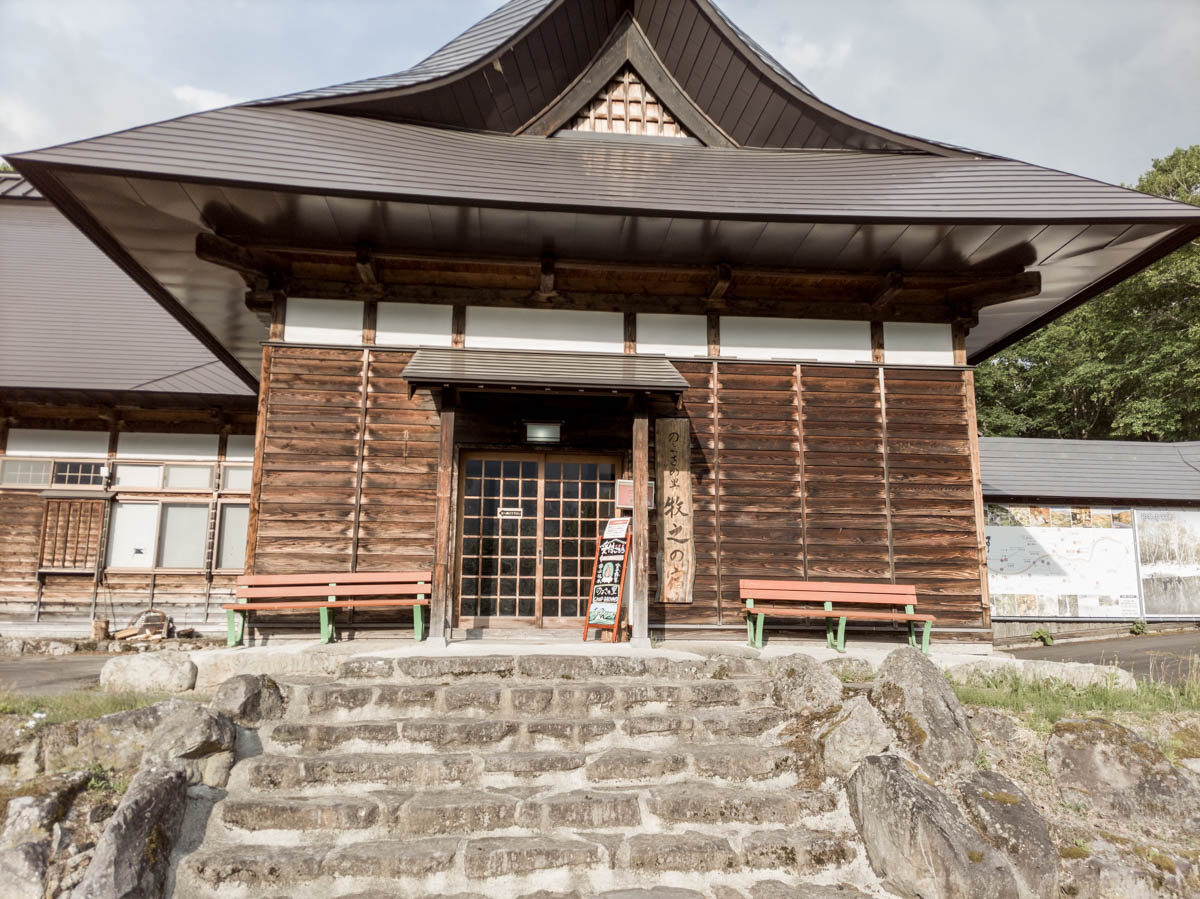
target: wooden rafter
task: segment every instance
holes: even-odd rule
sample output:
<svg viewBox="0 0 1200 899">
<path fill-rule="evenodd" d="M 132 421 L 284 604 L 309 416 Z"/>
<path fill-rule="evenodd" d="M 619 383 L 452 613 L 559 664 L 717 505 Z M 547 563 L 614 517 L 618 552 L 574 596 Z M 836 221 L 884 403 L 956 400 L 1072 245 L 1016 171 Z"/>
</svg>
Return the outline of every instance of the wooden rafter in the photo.
<svg viewBox="0 0 1200 899">
<path fill-rule="evenodd" d="M 735 282 L 733 266 L 664 265 L 587 260 L 471 257 L 424 255 L 375 249 L 292 248 L 244 245 L 208 233 L 197 236 L 198 257 L 238 272 L 248 284 L 247 305 L 265 316 L 277 298 L 288 295 L 330 299 L 524 306 L 621 311 L 656 310 L 692 315 L 715 311 L 741 315 L 777 315 L 822 318 L 974 323 L 981 308 L 1038 294 L 1042 285 L 1038 272 L 892 272 L 881 278 L 877 272 L 738 267 Z"/>
</svg>

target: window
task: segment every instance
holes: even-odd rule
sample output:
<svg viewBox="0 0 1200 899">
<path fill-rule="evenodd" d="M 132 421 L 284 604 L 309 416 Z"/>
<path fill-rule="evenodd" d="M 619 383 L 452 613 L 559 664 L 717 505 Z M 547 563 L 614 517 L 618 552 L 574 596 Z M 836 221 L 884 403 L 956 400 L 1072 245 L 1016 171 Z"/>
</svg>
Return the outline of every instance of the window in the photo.
<svg viewBox="0 0 1200 899">
<path fill-rule="evenodd" d="M 201 464 L 145 464 L 120 462 L 115 467 L 114 486 L 120 489 L 150 489 L 208 491 L 212 489 L 213 481 L 213 466 Z"/>
<path fill-rule="evenodd" d="M 196 504 L 163 504 L 160 523 L 158 567 L 188 569 L 203 568 L 208 518 L 208 506 Z"/>
<path fill-rule="evenodd" d="M 246 465 L 226 465 L 223 470 L 222 489 L 226 491 L 249 493 L 251 489 L 252 477 L 252 466 Z"/>
<path fill-rule="evenodd" d="M 236 569 L 240 570 L 244 567 L 249 511 L 249 505 L 228 503 L 220 506 L 219 532 L 217 558 L 215 567 L 219 569 Z"/>
<path fill-rule="evenodd" d="M 170 489 L 191 489 L 210 490 L 212 486 L 213 473 L 212 466 L 206 465 L 202 466 L 169 464 L 165 466 L 164 474 L 165 488 Z"/>
<path fill-rule="evenodd" d="M 0 475 L 0 484 L 7 486 L 19 486 L 40 487 L 49 486 L 52 462 L 47 461 L 18 460 L 4 460 Z"/>
<path fill-rule="evenodd" d="M 117 502 L 113 507 L 111 520 L 107 563 L 109 567 L 126 568 L 153 568 L 158 512 L 158 505 L 151 503 L 137 503 Z"/>
<path fill-rule="evenodd" d="M 137 465 L 121 463 L 115 465 L 114 486 L 120 488 L 158 488 L 161 476 L 161 467 L 154 465 Z"/>
<path fill-rule="evenodd" d="M 54 462 L 52 486 L 103 486 L 105 473 L 104 463 L 99 462 Z"/>
<path fill-rule="evenodd" d="M 116 502 L 113 506 L 109 537 L 108 566 L 116 568 L 153 568 L 204 569 L 208 524 L 208 504 L 198 503 Z"/>
</svg>

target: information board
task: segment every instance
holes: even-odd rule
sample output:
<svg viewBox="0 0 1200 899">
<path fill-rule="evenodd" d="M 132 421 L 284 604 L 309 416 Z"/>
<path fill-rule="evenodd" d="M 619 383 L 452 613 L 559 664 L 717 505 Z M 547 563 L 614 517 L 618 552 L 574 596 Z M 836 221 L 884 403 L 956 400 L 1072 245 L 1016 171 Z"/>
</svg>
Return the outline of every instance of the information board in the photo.
<svg viewBox="0 0 1200 899">
<path fill-rule="evenodd" d="M 598 542 L 588 601 L 583 637 L 586 642 L 590 630 L 611 630 L 612 642 L 616 642 L 621 619 L 621 602 L 627 564 L 631 522 L 630 518 L 615 518 L 608 521 Z"/>
<path fill-rule="evenodd" d="M 1037 506 L 989 504 L 986 513 L 987 565 L 993 617 L 1080 618 L 1136 618 L 1140 613 L 1139 592 L 1132 509 L 1083 506 Z"/>
<path fill-rule="evenodd" d="M 1136 513 L 1141 582 L 1146 617 L 1200 617 L 1200 511 L 1184 509 L 1138 509 Z"/>
</svg>

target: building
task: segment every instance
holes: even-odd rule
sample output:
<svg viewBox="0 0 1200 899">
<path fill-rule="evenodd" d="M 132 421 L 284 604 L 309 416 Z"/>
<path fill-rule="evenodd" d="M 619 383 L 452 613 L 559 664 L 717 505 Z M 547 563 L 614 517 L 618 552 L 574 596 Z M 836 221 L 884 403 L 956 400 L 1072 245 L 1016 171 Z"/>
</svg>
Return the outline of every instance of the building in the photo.
<svg viewBox="0 0 1200 899">
<path fill-rule="evenodd" d="M 242 568 L 253 446 L 255 401 L 249 389 L 18 174 L 0 173 L 0 472 L 0 621 L 109 619 L 120 624 L 150 605 L 166 610 L 179 624 L 220 623 L 219 603 Z"/>
<path fill-rule="evenodd" d="M 1144 442 L 982 438 L 981 449 L 992 617 L 996 640 L 1025 638 L 1036 628 L 1071 636 L 1128 631 L 1130 624 L 1140 618 L 1150 625 L 1200 620 L 1200 443 L 1157 444 Z"/>
<path fill-rule="evenodd" d="M 821 101 L 706 0 L 513 0 L 409 71 L 296 93 L 11 157 L 10 161 L 102 249 L 259 394 L 246 564 L 255 573 L 433 568 L 432 640 L 457 630 L 579 627 L 598 534 L 627 479 L 634 531 L 628 609 L 634 634 L 740 631 L 739 577 L 785 577 L 915 584 L 943 640 L 991 638 L 971 365 L 1200 234 L 1200 210 L 1077 177 L 899 133 L 853 117 Z"/>
</svg>

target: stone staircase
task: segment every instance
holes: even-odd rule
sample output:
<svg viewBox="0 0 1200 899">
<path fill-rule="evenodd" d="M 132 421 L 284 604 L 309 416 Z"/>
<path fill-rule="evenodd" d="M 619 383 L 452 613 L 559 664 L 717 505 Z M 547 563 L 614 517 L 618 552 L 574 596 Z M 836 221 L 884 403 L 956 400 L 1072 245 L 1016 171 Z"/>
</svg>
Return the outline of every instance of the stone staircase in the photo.
<svg viewBox="0 0 1200 899">
<path fill-rule="evenodd" d="M 862 895 L 845 883 L 878 895 L 877 883 L 866 864 L 839 785 L 821 782 L 812 742 L 772 700 L 772 683 L 764 664 L 756 660 L 526 655 L 352 659 L 332 682 L 290 682 L 286 718 L 243 733 L 227 790 L 190 802 L 174 872 L 175 897 L 478 896 L 608 896 L 809 897 Z"/>
</svg>

